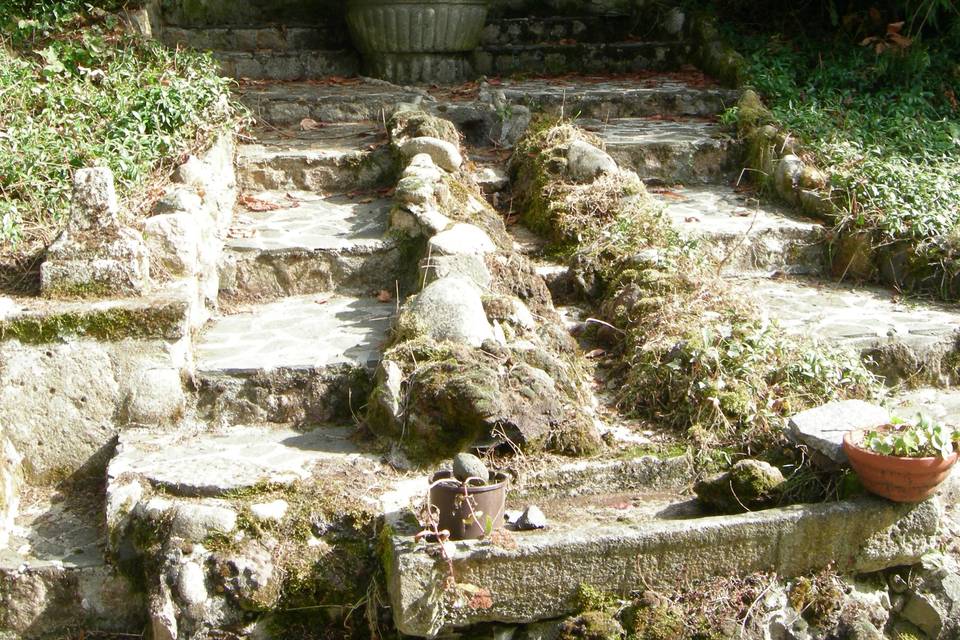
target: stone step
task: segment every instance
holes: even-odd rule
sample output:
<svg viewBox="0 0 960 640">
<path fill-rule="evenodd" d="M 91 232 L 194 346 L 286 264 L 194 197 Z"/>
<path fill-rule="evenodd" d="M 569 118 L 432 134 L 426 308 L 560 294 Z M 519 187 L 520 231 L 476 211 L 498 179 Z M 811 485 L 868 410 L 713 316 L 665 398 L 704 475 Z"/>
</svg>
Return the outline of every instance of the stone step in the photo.
<svg viewBox="0 0 960 640">
<path fill-rule="evenodd" d="M 8 546 L 0 548 L 0 636 L 17 638 L 70 637 L 80 629 L 137 634 L 142 631 L 145 621 L 145 600 L 130 581 L 105 559 L 105 546 L 102 488 L 88 486 L 81 491 L 57 492 L 52 489 L 31 489 L 25 492 Z"/>
<path fill-rule="evenodd" d="M 396 309 L 395 302 L 383 303 L 373 297 L 361 298 L 329 294 L 317 294 L 285 298 L 275 302 L 244 307 L 211 323 L 198 339 L 195 352 L 200 414 L 217 424 L 260 422 L 320 423 L 349 418 L 360 408 L 368 394 L 371 380 Z"/>
<path fill-rule="evenodd" d="M 829 344 L 843 345 L 858 350 L 877 374 L 883 376 L 887 384 L 930 382 L 936 384 L 956 385 L 960 377 L 957 366 L 960 356 L 960 310 L 953 306 L 932 302 L 907 300 L 888 290 L 877 288 L 799 278 L 770 277 L 733 280 L 737 285 L 754 297 L 765 311 L 789 332 L 808 334 Z"/>
<path fill-rule="evenodd" d="M 268 83 L 242 83 L 236 93 L 237 98 L 260 120 L 276 126 L 296 125 L 306 118 L 325 123 L 383 122 L 392 115 L 398 103 L 421 100 L 429 96 L 425 90 L 392 85 L 386 82 L 372 80 L 336 78 L 318 82 Z"/>
<path fill-rule="evenodd" d="M 485 45 L 473 53 L 473 64 L 475 72 L 488 76 L 506 76 L 525 73 L 546 73 L 555 74 L 578 73 L 631 73 L 643 71 L 658 71 L 679 68 L 689 55 L 689 46 L 675 42 L 614 42 L 574 42 L 525 44 Z"/>
<path fill-rule="evenodd" d="M 774 272 L 793 274 L 822 274 L 827 263 L 826 229 L 821 223 L 799 217 L 784 207 L 760 201 L 752 194 L 740 193 L 730 186 L 705 186 L 653 189 L 655 196 L 664 203 L 665 213 L 682 237 L 696 241 L 725 273 Z"/>
<path fill-rule="evenodd" d="M 269 25 L 306 26 L 325 25 L 342 26 L 344 4 L 338 0 L 309 0 L 266 2 L 262 0 L 204 0 L 200 2 L 161 2 L 162 17 L 166 28 L 173 26 L 185 28 L 226 27 L 245 27 Z"/>
<path fill-rule="evenodd" d="M 351 48 L 349 35 L 341 25 L 325 25 L 295 26 L 276 25 L 241 27 L 202 27 L 186 28 L 174 26 L 166 26 L 162 32 L 162 40 L 167 46 L 205 50 L 241 52 L 317 50 L 342 50 Z"/>
<path fill-rule="evenodd" d="M 214 51 L 213 56 L 219 62 L 222 75 L 237 79 L 283 81 L 311 80 L 324 78 L 330 76 L 353 76 L 359 73 L 360 65 L 359 56 L 355 51 L 347 49 L 331 50 L 302 49 L 304 50 L 282 51 L 263 50 L 253 51 Z"/>
<path fill-rule="evenodd" d="M 321 130 L 260 132 L 256 142 L 239 146 L 237 156 L 238 182 L 243 191 L 283 190 L 325 192 L 349 192 L 388 186 L 396 172 L 396 165 L 390 148 L 384 144 L 386 139 L 382 126 L 372 123 L 325 123 Z"/>
<path fill-rule="evenodd" d="M 912 419 L 919 413 L 923 413 L 939 420 L 945 421 L 949 424 L 957 427 L 960 416 L 960 388 L 951 388 L 922 387 L 896 393 L 888 400 L 889 408 L 893 414 L 903 419 Z"/>
<path fill-rule="evenodd" d="M 882 499 L 865 498 L 829 503 L 789 506 L 730 516 L 704 515 L 695 501 L 666 493 L 637 493 L 572 496 L 562 489 L 550 498 L 539 497 L 537 501 L 550 525 L 541 531 L 509 532 L 505 541 L 444 542 L 444 553 L 436 553 L 436 544 L 413 539 L 419 528 L 412 517 L 387 519 L 385 561 L 394 622 L 401 634 L 432 638 L 483 622 L 514 624 L 559 618 L 578 611 L 580 586 L 588 585 L 616 594 L 669 588 L 692 577 L 743 575 L 763 571 L 791 577 L 830 568 L 841 573 L 870 572 L 913 563 L 937 543 L 942 508 L 936 499 L 916 505 L 898 505 Z M 437 597 L 436 589 L 452 571 L 458 585 Z"/>
<path fill-rule="evenodd" d="M 636 74 L 624 77 L 592 76 L 506 80 L 491 86 L 491 91 L 501 91 L 507 100 L 552 115 L 590 119 L 608 122 L 613 119 L 657 116 L 662 117 L 712 117 L 737 103 L 739 91 L 720 88 L 697 71 L 650 74 Z"/>
<path fill-rule="evenodd" d="M 293 429 L 290 425 L 232 425 L 224 429 L 206 432 L 162 432 L 140 429 L 129 430 L 120 435 L 117 451 L 109 465 L 107 490 L 108 512 L 114 516 L 123 512 L 123 504 L 129 494 L 129 485 L 138 479 L 169 496 L 204 498 L 229 497 L 258 486 L 288 486 L 311 477 L 316 466 L 349 463 L 355 460 L 379 460 L 378 456 L 361 453 L 351 439 L 355 428 L 339 426 L 321 426 L 304 430 Z"/>
<path fill-rule="evenodd" d="M 635 23 L 630 16 L 621 13 L 601 16 L 530 16 L 518 18 L 503 18 L 489 20 L 482 33 L 481 47 L 513 45 L 530 45 L 565 42 L 593 43 L 616 42 L 630 40 Z"/>
<path fill-rule="evenodd" d="M 239 205 L 221 260 L 220 293 L 233 299 L 266 298 L 334 291 L 364 294 L 396 290 L 396 277 L 401 268 L 399 250 L 396 241 L 385 237 L 392 200 L 344 196 L 326 197 L 310 192 L 267 192 L 258 194 L 256 202 L 274 203 L 281 208 L 259 213 Z"/>
<path fill-rule="evenodd" d="M 666 120 L 643 118 L 625 118 L 602 122 L 581 120 L 580 126 L 599 135 L 603 139 L 607 151 L 621 167 L 633 169 L 647 182 L 672 184 L 728 183 L 741 168 L 741 147 L 719 124 L 700 120 Z"/>
</svg>

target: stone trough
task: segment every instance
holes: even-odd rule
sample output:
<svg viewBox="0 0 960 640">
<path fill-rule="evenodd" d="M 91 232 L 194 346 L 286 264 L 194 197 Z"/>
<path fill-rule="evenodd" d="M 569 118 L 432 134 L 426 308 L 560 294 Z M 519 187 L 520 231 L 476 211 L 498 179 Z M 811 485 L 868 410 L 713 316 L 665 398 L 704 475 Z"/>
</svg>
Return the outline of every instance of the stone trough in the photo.
<svg viewBox="0 0 960 640">
<path fill-rule="evenodd" d="M 385 558 L 389 592 L 397 628 L 406 635 L 431 637 L 486 622 L 517 624 L 562 617 L 577 612 L 578 590 L 582 584 L 619 594 L 683 583 L 699 578 L 769 571 L 787 578 L 830 567 L 842 573 L 864 573 L 917 562 L 935 543 L 943 509 L 937 498 L 917 505 L 900 505 L 872 498 L 785 507 L 722 517 L 702 512 L 697 502 L 680 495 L 682 474 L 666 472 L 663 466 L 640 473 L 643 461 L 621 470 L 628 482 L 619 490 L 608 482 L 597 495 L 575 495 L 570 488 L 590 486 L 581 480 L 596 476 L 589 465 L 569 468 L 560 483 L 532 477 L 527 485 L 552 484 L 549 495 L 535 495 L 551 525 L 542 531 L 513 532 L 492 541 L 446 542 L 445 554 L 451 561 L 457 587 L 444 587 L 450 570 L 436 543 L 413 540 L 419 528 L 412 513 L 401 511 L 388 515 Z M 508 496 L 508 509 L 522 508 L 531 499 L 529 491 Z"/>
</svg>

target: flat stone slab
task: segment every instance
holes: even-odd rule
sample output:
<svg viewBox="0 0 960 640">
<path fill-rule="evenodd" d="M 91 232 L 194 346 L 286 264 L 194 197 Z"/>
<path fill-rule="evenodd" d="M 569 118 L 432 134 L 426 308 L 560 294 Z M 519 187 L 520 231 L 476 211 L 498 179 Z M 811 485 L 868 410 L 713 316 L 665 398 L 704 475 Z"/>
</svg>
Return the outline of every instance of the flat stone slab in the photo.
<svg viewBox="0 0 960 640">
<path fill-rule="evenodd" d="M 213 55 L 220 65 L 222 75 L 238 79 L 267 80 L 273 81 L 282 80 L 291 81 L 320 79 L 330 76 L 344 77 L 354 75 L 360 71 L 360 60 L 355 51 L 348 49 L 318 50 L 313 49 L 296 50 L 215 51 Z"/>
<path fill-rule="evenodd" d="M 108 467 L 108 483 L 133 473 L 155 486 L 181 496 L 217 497 L 264 483 L 286 485 L 309 478 L 317 466 L 323 464 L 344 464 L 368 459 L 349 438 L 353 428 L 322 427 L 305 433 L 287 428 L 255 426 L 236 426 L 216 432 L 202 433 L 158 433 L 145 430 L 130 430 L 121 435 L 116 454 Z"/>
<path fill-rule="evenodd" d="M 381 345 L 392 322 L 395 305 L 382 303 L 373 298 L 361 299 L 344 296 L 320 294 L 287 298 L 274 303 L 252 306 L 241 312 L 219 318 L 204 331 L 196 346 L 197 367 L 200 372 L 240 373 L 280 369 L 315 369 L 342 364 L 373 368 L 380 359 Z"/>
<path fill-rule="evenodd" d="M 843 449 L 843 435 L 851 430 L 875 428 L 888 422 L 890 418 L 889 412 L 881 407 L 859 400 L 846 400 L 826 404 L 792 416 L 788 422 L 787 436 L 795 443 L 805 445 L 811 449 L 813 454 L 822 456 L 831 463 L 838 466 L 846 465 L 848 461 L 847 456 Z"/>
<path fill-rule="evenodd" d="M 388 215 L 393 201 L 384 199 L 370 200 L 366 198 L 325 197 L 311 192 L 268 192 L 256 194 L 256 200 L 278 205 L 279 209 L 263 212 L 254 212 L 242 206 L 238 207 L 226 246 L 228 250 L 266 252 L 295 250 L 318 251 L 366 252 L 384 247 L 383 237 L 388 227 Z"/>
<path fill-rule="evenodd" d="M 7 637 L 4 633 L 13 633 L 13 637 L 67 637 L 78 628 L 93 628 L 106 631 L 129 631 L 143 628 L 144 601 L 134 586 L 105 558 L 104 549 L 106 545 L 101 494 L 94 485 L 66 496 L 50 488 L 31 488 L 22 495 L 21 507 L 7 546 L 0 549 L 0 636 Z"/>
<path fill-rule="evenodd" d="M 444 544 L 460 588 L 440 589 L 449 571 L 445 558 L 429 551 L 431 543 L 414 541 L 415 526 L 396 525 L 388 539 L 387 565 L 388 587 L 397 628 L 404 634 L 429 637 L 486 621 L 516 624 L 561 617 L 577 611 L 579 585 L 592 585 L 614 593 L 627 593 L 641 589 L 668 587 L 692 576 L 736 575 L 768 570 L 786 578 L 830 567 L 841 573 L 869 572 L 915 562 L 936 543 L 942 508 L 936 500 L 914 505 L 902 505 L 871 498 L 824 504 L 795 506 L 730 516 L 701 516 L 693 503 L 633 494 L 590 498 L 586 500 L 539 503 L 552 526 L 540 532 L 511 532 L 512 544 L 478 541 Z M 468 606 L 476 592 L 490 596 L 481 606 Z"/>
<path fill-rule="evenodd" d="M 644 180 L 668 183 L 698 184 L 724 181 L 738 169 L 739 145 L 716 123 L 698 120 L 664 120 L 645 118 L 625 118 L 606 121 L 579 120 L 580 126 L 599 135 L 605 144 L 605 150 L 623 167 L 635 170 Z"/>
<path fill-rule="evenodd" d="M 857 350 L 874 361 L 872 367 L 891 384 L 920 376 L 931 381 L 950 383 L 956 375 L 949 365 L 949 357 L 957 352 L 960 335 L 960 311 L 951 306 L 932 302 L 903 300 L 889 290 L 797 278 L 747 278 L 736 281 L 743 290 L 754 297 L 765 311 L 789 332 L 807 334 L 829 343 L 846 345 Z"/>
<path fill-rule="evenodd" d="M 683 74 L 644 74 L 612 79 L 608 76 L 565 76 L 558 78 L 541 78 L 521 80 L 505 80 L 491 89 L 501 91 L 509 101 L 526 105 L 534 110 L 558 115 L 577 116 L 607 121 L 611 119 L 660 115 L 688 116 L 712 116 L 735 104 L 739 97 L 739 91 L 724 89 L 703 80 L 695 84 Z"/>
<path fill-rule="evenodd" d="M 783 207 L 761 202 L 728 186 L 712 185 L 699 187 L 682 187 L 654 190 L 655 196 L 664 203 L 665 213 L 681 235 L 689 239 L 700 239 L 711 258 L 722 264 L 727 272 L 774 271 L 795 274 L 820 274 L 826 261 L 825 229 L 821 223 L 796 216 Z"/>
<path fill-rule="evenodd" d="M 933 388 L 929 387 L 910 390 L 897 394 L 890 399 L 889 407 L 892 414 L 903 419 L 914 419 L 919 411 L 920 412 L 960 429 L 960 388 Z"/>
<path fill-rule="evenodd" d="M 380 145 L 386 140 L 382 125 L 355 122 L 351 123 L 323 123 L 320 129 L 308 131 L 292 130 L 288 132 L 259 131 L 256 143 L 240 145 L 237 151 L 238 181 L 243 191 L 283 190 L 348 192 L 376 187 L 386 180 L 392 168 L 392 162 L 386 148 Z"/>
</svg>

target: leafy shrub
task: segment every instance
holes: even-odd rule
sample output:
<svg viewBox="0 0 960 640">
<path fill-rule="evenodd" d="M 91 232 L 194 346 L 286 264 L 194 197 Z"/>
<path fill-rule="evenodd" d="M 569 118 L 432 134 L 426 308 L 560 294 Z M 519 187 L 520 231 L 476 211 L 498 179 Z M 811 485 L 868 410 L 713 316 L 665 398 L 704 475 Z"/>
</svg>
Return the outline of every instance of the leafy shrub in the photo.
<svg viewBox="0 0 960 640">
<path fill-rule="evenodd" d="M 148 187 L 160 170 L 185 153 L 205 145 L 217 130 L 233 123 L 236 113 L 229 100 L 229 81 L 219 77 L 215 63 L 208 56 L 166 49 L 158 44 L 125 34 L 115 17 L 77 1 L 33 2 L 6 0 L 0 3 L 0 21 L 5 21 L 6 45 L 0 48 L 0 257 L 32 252 L 50 241 L 62 223 L 69 208 L 72 171 L 83 166 L 107 165 L 115 172 L 119 196 L 132 205 L 148 196 Z"/>
</svg>

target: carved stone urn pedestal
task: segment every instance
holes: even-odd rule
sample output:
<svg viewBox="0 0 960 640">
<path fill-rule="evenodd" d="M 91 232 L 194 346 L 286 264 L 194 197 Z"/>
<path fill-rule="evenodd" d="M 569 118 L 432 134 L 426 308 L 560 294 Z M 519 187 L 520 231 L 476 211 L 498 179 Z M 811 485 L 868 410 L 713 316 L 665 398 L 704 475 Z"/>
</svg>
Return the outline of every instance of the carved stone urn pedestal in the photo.
<svg viewBox="0 0 960 640">
<path fill-rule="evenodd" d="M 485 23 L 488 9 L 488 0 L 350 0 L 347 16 L 348 25 L 354 41 L 363 56 L 367 75 L 401 84 L 422 83 L 455 83 L 469 78 L 472 73 L 467 55 L 478 46 Z"/>
</svg>

